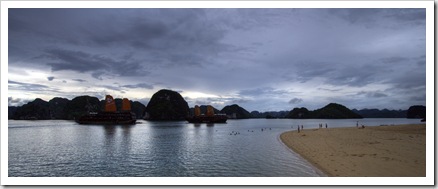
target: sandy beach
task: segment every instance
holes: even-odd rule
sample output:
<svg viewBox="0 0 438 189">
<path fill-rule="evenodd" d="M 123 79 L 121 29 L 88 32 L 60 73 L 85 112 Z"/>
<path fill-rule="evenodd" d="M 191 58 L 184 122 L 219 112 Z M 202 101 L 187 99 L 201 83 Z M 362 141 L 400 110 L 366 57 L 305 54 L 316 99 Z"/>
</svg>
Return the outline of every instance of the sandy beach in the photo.
<svg viewBox="0 0 438 189">
<path fill-rule="evenodd" d="M 383 177 L 426 177 L 426 128 L 425 124 L 412 125 L 380 126 L 360 128 L 355 127 L 341 128 L 304 129 L 299 133 L 296 131 L 290 131 L 281 134 L 280 138 L 287 146 L 300 155 L 329 176 L 334 176 Z"/>
</svg>

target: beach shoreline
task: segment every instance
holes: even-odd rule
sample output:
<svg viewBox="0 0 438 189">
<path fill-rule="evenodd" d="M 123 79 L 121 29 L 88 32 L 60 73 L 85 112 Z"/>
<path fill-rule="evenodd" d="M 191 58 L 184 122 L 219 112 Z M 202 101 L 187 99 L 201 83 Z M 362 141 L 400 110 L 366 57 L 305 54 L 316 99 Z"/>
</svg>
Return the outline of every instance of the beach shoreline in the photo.
<svg viewBox="0 0 438 189">
<path fill-rule="evenodd" d="M 301 156 L 322 172 L 328 176 L 351 177 L 426 177 L 426 128 L 425 124 L 411 124 L 409 125 L 375 126 L 362 128 L 355 127 L 310 129 L 306 129 L 299 131 L 291 131 L 285 132 L 280 135 L 280 140 L 288 147 Z"/>
</svg>

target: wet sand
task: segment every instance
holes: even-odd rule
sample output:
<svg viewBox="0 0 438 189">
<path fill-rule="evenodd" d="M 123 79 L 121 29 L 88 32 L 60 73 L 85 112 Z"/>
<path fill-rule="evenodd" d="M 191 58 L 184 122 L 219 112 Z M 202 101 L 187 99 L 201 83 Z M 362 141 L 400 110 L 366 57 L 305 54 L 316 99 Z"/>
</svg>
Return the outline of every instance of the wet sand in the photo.
<svg viewBox="0 0 438 189">
<path fill-rule="evenodd" d="M 387 126 L 365 127 L 363 130 L 356 127 L 340 128 L 305 129 L 300 132 L 292 131 L 282 133 L 280 137 L 283 142 L 289 147 L 322 171 L 329 176 L 338 176 L 342 177 L 346 176 L 371 177 L 426 177 L 426 129 L 425 124 L 419 124 L 417 125 L 407 125 Z"/>
</svg>

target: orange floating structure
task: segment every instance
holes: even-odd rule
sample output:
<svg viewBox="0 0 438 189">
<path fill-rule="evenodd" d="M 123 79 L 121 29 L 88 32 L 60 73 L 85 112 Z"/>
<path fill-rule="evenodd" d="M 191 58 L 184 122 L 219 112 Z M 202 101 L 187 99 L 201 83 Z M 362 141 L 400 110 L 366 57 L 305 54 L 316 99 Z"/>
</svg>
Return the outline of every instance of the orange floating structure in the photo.
<svg viewBox="0 0 438 189">
<path fill-rule="evenodd" d="M 214 108 L 210 105 L 207 106 L 207 110 L 205 115 L 201 113 L 200 107 L 197 104 L 194 109 L 194 116 L 190 117 L 189 116 L 186 120 L 190 123 L 226 123 L 226 122 L 228 118 L 225 114 L 215 114 L 214 112 Z"/>
<path fill-rule="evenodd" d="M 131 111 L 131 104 L 130 102 L 127 98 L 123 98 L 122 103 L 122 111 Z"/>
</svg>

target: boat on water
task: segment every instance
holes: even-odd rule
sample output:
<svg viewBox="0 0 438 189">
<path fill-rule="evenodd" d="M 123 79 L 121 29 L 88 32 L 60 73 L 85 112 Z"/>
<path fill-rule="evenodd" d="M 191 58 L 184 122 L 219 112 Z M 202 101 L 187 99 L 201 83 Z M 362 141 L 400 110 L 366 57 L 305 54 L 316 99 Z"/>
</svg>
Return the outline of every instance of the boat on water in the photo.
<svg viewBox="0 0 438 189">
<path fill-rule="evenodd" d="M 111 95 L 106 95 L 105 102 L 105 107 L 103 112 L 91 112 L 86 115 L 82 116 L 78 119 L 74 120 L 78 123 L 81 124 L 135 124 L 136 122 L 136 117 L 135 113 L 131 112 L 131 106 L 130 101 L 126 98 L 123 99 L 122 103 L 122 107 L 121 111 L 117 111 L 115 101 Z"/>
<path fill-rule="evenodd" d="M 207 110 L 206 114 L 201 114 L 201 112 L 200 107 L 196 105 L 194 109 L 194 116 L 190 117 L 189 116 L 186 120 L 190 123 L 226 123 L 227 119 L 228 119 L 227 115 L 223 114 L 215 114 L 214 111 L 213 107 L 209 105 L 207 106 Z"/>
</svg>

